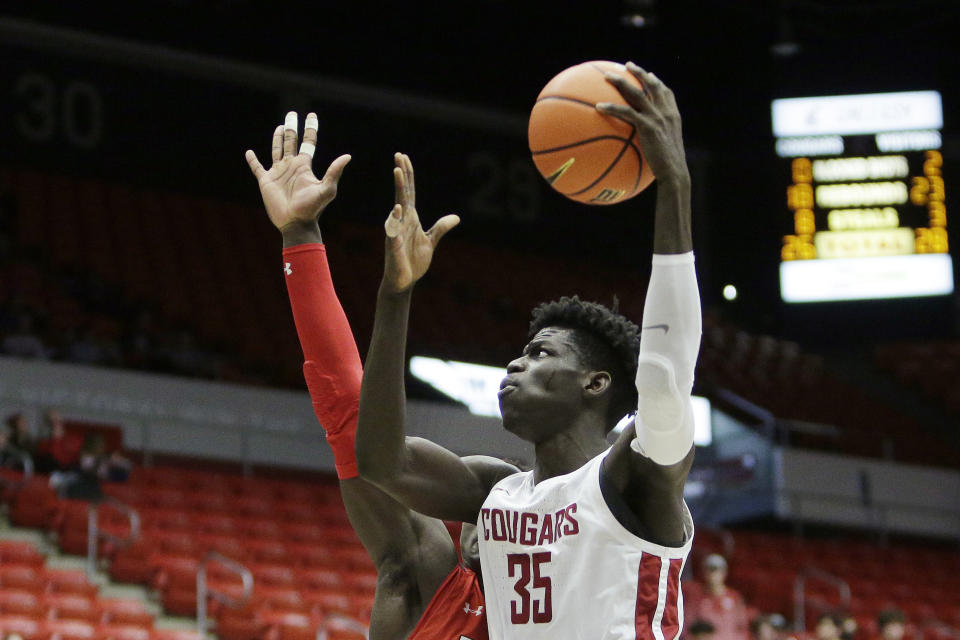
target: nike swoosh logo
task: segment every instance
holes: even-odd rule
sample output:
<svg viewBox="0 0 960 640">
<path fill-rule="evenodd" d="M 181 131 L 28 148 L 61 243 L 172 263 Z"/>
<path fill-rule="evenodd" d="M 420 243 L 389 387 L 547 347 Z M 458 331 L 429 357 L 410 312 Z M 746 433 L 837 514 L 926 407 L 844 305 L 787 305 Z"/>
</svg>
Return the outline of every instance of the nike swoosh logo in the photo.
<svg viewBox="0 0 960 640">
<path fill-rule="evenodd" d="M 655 325 L 647 326 L 642 328 L 643 331 L 655 329 L 662 329 L 666 335 L 669 330 L 669 325 L 665 324 L 659 324 Z"/>
</svg>

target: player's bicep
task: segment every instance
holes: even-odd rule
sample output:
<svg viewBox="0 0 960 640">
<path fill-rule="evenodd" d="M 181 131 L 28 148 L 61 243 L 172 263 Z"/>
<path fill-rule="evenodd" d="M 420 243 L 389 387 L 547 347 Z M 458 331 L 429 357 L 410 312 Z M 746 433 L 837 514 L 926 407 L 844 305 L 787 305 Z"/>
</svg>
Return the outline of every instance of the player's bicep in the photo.
<svg viewBox="0 0 960 640">
<path fill-rule="evenodd" d="M 463 458 L 437 444 L 421 438 L 406 437 L 406 462 L 404 470 L 393 480 L 387 490 L 402 503 L 423 514 L 442 519 L 475 522 L 483 502 L 493 484 L 509 473 L 510 466 L 497 459 L 485 456 L 471 456 Z"/>
</svg>

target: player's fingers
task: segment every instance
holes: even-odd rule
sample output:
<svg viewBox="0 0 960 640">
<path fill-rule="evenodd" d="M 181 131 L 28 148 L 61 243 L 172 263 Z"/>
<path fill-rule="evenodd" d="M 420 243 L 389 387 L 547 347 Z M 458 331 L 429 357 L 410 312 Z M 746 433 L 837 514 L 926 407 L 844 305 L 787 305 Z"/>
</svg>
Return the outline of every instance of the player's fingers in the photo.
<svg viewBox="0 0 960 640">
<path fill-rule="evenodd" d="M 273 135 L 271 149 L 271 153 L 272 161 L 275 163 L 282 159 L 283 145 L 283 137 L 284 129 L 283 125 L 278 125 L 275 129 Z"/>
<path fill-rule="evenodd" d="M 262 165 L 257 158 L 255 152 L 251 150 L 247 150 L 245 153 L 245 158 L 249 166 L 255 177 L 259 180 L 260 177 L 266 173 L 266 172 Z"/>
<path fill-rule="evenodd" d="M 389 238 L 394 238 L 398 236 L 402 228 L 402 206 L 398 204 L 395 204 L 384 224 L 386 236 Z"/>
<path fill-rule="evenodd" d="M 442 237 L 448 232 L 459 224 L 460 220 L 459 216 L 454 214 L 450 214 L 439 219 L 426 234 L 431 238 L 433 247 L 436 247 Z"/>
<path fill-rule="evenodd" d="M 328 182 L 337 185 L 345 168 L 352 158 L 349 154 L 344 154 L 335 159 L 329 166 L 322 180 L 324 182 Z"/>
<path fill-rule="evenodd" d="M 404 189 L 407 200 L 407 206 L 415 206 L 415 186 L 413 165 L 408 155 L 401 153 L 404 172 Z"/>
<path fill-rule="evenodd" d="M 617 89 L 626 102 L 635 108 L 641 110 L 645 110 L 649 109 L 650 97 L 642 88 L 637 86 L 626 78 L 617 74 L 608 72 L 604 74 L 605 79 Z"/>
<path fill-rule="evenodd" d="M 644 88 L 644 91 L 649 94 L 658 92 L 667 86 L 652 72 L 648 72 L 631 61 L 628 61 L 625 66 L 628 71 L 638 80 Z"/>
<path fill-rule="evenodd" d="M 402 168 L 398 165 L 393 169 L 393 174 L 395 190 L 395 203 L 399 204 L 403 202 L 404 186 L 404 176 Z M 399 159 L 397 161 L 399 164 Z"/>
<path fill-rule="evenodd" d="M 297 152 L 298 130 L 298 114 L 292 111 L 287 113 L 283 128 L 283 157 L 290 157 L 295 156 Z"/>
<path fill-rule="evenodd" d="M 318 138 L 318 119 L 315 113 L 311 112 L 307 114 L 304 123 L 304 135 L 299 150 L 299 154 L 306 154 L 313 158 Z"/>
<path fill-rule="evenodd" d="M 639 111 L 627 105 L 606 102 L 596 103 L 595 107 L 599 112 L 622 120 L 635 127 L 639 127 L 643 124 L 642 120 L 643 116 Z"/>
</svg>

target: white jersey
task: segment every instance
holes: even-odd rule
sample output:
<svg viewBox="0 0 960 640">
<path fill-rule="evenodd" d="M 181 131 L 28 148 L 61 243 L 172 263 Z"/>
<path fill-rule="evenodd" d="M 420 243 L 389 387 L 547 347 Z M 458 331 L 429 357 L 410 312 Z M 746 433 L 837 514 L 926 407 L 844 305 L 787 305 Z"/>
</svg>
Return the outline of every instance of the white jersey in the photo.
<svg viewBox="0 0 960 640">
<path fill-rule="evenodd" d="M 603 497 L 600 484 L 601 465 L 609 449 L 574 472 L 535 483 L 532 471 L 512 475 L 495 484 L 483 505 L 478 521 L 479 547 L 490 640 L 676 640 L 683 624 L 680 576 L 693 539 L 693 524 L 685 505 L 685 544 L 677 548 L 665 547 L 643 540 L 626 529 L 614 516 Z"/>
</svg>

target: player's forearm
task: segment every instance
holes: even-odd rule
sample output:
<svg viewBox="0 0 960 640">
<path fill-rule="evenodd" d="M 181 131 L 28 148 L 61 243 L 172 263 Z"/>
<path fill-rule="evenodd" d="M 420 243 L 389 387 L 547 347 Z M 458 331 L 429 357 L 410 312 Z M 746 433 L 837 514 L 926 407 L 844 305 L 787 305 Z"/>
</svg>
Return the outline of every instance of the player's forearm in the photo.
<svg viewBox="0 0 960 640">
<path fill-rule="evenodd" d="M 659 465 L 673 465 L 684 458 L 692 447 L 693 419 L 690 400 L 701 333 L 700 300 L 692 251 L 673 255 L 655 254 L 644 310 L 636 382 L 638 391 L 637 434 L 634 447 Z"/>
<path fill-rule="evenodd" d="M 678 254 L 693 250 L 691 227 L 691 190 L 689 174 L 684 167 L 671 174 L 657 179 L 657 196 L 655 213 L 654 254 Z"/>
<path fill-rule="evenodd" d="M 372 339 L 365 364 L 361 390 L 356 447 L 360 476 L 381 486 L 397 478 L 402 470 L 405 453 L 405 387 L 404 383 L 406 339 L 412 290 L 399 294 L 387 292 L 382 286 L 378 294 Z"/>
<path fill-rule="evenodd" d="M 639 396 L 635 448 L 660 465 L 674 465 L 685 457 L 692 446 L 693 422 L 690 399 L 702 328 L 700 302 L 692 247 L 689 174 L 683 169 L 659 184 L 656 211 L 653 266 L 645 304 L 636 382 Z"/>
<path fill-rule="evenodd" d="M 322 239 L 317 219 L 309 222 L 295 221 L 287 224 L 281 230 L 284 248 L 292 247 L 297 245 L 309 243 L 322 243 Z"/>
<path fill-rule="evenodd" d="M 338 475 L 341 479 L 357 477 L 354 442 L 362 369 L 358 351 L 348 321 L 336 294 L 327 261 L 326 248 L 321 242 L 310 242 L 287 247 L 283 250 L 285 279 L 298 335 L 304 354 L 303 372 L 317 418 L 326 432 L 327 440 L 333 451 Z"/>
</svg>

